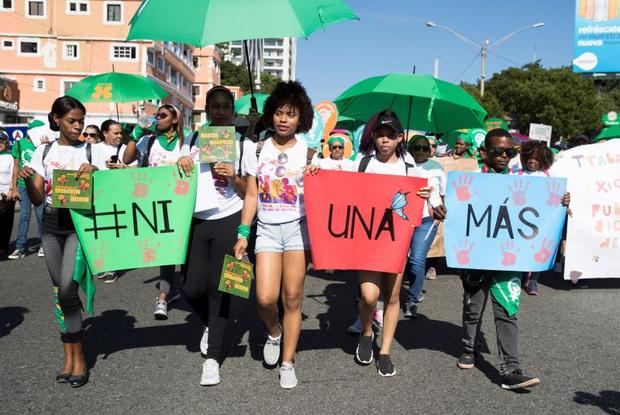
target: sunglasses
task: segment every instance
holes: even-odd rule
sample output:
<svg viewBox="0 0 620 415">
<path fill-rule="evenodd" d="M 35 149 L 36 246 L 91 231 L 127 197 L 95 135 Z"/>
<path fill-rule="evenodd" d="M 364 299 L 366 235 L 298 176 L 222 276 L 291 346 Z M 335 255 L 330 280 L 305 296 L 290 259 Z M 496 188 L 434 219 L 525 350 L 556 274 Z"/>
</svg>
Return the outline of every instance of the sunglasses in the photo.
<svg viewBox="0 0 620 415">
<path fill-rule="evenodd" d="M 417 145 L 413 145 L 412 147 L 414 151 L 419 152 L 417 151 L 428 152 L 430 151 L 430 147 L 428 146 Z"/>
<path fill-rule="evenodd" d="M 83 135 L 86 139 L 88 137 L 97 138 L 97 133 L 83 133 Z"/>
<path fill-rule="evenodd" d="M 160 113 L 156 114 L 155 118 L 158 119 L 164 119 L 168 117 L 168 114 L 163 113 Z"/>
<path fill-rule="evenodd" d="M 344 149 L 344 146 L 340 146 L 336 145 L 335 146 L 331 146 L 331 149 L 333 150 L 342 149 L 340 150 Z"/>
<path fill-rule="evenodd" d="M 497 156 L 501 156 L 505 153 L 510 159 L 516 155 L 516 150 L 513 148 L 493 147 L 491 147 L 487 149 L 487 153 Z"/>
</svg>

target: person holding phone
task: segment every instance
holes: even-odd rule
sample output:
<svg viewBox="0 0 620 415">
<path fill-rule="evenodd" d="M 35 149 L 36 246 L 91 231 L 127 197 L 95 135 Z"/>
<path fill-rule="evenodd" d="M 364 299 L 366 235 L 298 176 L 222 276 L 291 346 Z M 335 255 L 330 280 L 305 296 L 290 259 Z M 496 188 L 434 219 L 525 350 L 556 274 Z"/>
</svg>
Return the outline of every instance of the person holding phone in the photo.
<svg viewBox="0 0 620 415">
<path fill-rule="evenodd" d="M 103 136 L 103 141 L 97 144 L 97 154 L 104 158 L 101 163 L 106 166 L 104 170 L 111 169 L 119 169 L 129 167 L 122 162 L 122 158 L 126 149 L 126 145 L 122 143 L 122 127 L 120 123 L 111 119 L 102 122 L 101 129 Z M 132 165 L 136 165 L 135 161 Z"/>
</svg>

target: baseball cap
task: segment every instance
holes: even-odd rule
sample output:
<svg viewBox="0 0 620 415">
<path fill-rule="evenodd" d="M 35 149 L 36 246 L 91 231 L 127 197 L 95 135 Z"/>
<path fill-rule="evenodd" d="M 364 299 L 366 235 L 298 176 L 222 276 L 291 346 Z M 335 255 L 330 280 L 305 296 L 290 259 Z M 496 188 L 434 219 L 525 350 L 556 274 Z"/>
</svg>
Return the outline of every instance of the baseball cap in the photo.
<svg viewBox="0 0 620 415">
<path fill-rule="evenodd" d="M 0 130 L 0 140 L 1 140 L 9 142 L 10 140 L 8 134 L 5 130 L 1 129 Z"/>
<path fill-rule="evenodd" d="M 392 111 L 383 111 L 378 117 L 372 132 L 383 126 L 388 126 L 392 128 L 395 132 L 400 133 L 404 132 L 403 126 L 399 120 L 396 116 Z"/>
</svg>

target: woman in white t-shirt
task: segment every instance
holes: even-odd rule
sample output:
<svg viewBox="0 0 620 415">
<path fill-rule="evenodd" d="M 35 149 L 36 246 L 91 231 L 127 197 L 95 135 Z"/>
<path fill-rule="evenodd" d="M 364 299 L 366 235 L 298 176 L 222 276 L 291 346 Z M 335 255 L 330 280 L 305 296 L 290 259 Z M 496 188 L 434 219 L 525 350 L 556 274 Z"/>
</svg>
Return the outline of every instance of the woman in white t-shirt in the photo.
<svg viewBox="0 0 620 415">
<path fill-rule="evenodd" d="M 334 136 L 329 138 L 327 143 L 330 151 L 330 157 L 321 159 L 315 158 L 312 163 L 318 163 L 321 169 L 326 170 L 331 170 L 354 171 L 354 162 L 344 157 L 344 152 L 345 142 L 343 138 L 336 136 Z"/>
<path fill-rule="evenodd" d="M 220 383 L 219 364 L 224 358 L 222 347 L 230 309 L 230 295 L 219 291 L 219 283 L 225 255 L 233 255 L 233 246 L 237 239 L 237 227 L 241 220 L 241 211 L 246 191 L 248 176 L 256 176 L 256 145 L 250 140 L 237 133 L 236 148 L 237 159 L 234 164 L 228 163 L 201 164 L 199 170 L 197 197 L 204 197 L 217 200 L 217 207 L 211 209 L 195 212 L 192 224 L 183 287 L 184 296 L 205 327 L 200 343 L 200 351 L 205 357 L 200 384 L 206 386 Z M 211 126 L 233 126 L 234 95 L 226 87 L 216 86 L 207 92 L 205 110 Z M 191 175 L 194 170 L 194 163 L 200 163 L 200 150 L 196 133 L 185 140 L 182 151 L 184 155 L 177 163 L 182 174 Z M 252 110 L 250 117 L 252 130 L 258 119 L 258 114 Z"/>
<path fill-rule="evenodd" d="M 103 158 L 105 169 L 119 169 L 129 167 L 123 163 L 123 157 L 127 146 L 122 143 L 122 126 L 117 120 L 108 119 L 101 124 L 101 128 L 103 139 L 101 142 L 96 144 L 98 155 Z M 133 161 L 132 166 L 137 166 L 137 161 Z"/>
<path fill-rule="evenodd" d="M 68 209 L 59 209 L 51 208 L 53 173 L 55 169 L 70 170 L 77 170 L 81 173 L 97 170 L 98 166 L 93 165 L 92 160 L 96 159 L 94 146 L 80 141 L 86 110 L 80 102 L 68 95 L 55 99 L 49 117 L 50 129 L 61 132 L 58 141 L 37 147 L 29 164 L 20 170 L 19 177 L 24 180 L 30 200 L 35 206 L 45 203 L 42 225 L 42 246 L 45 252 L 45 259 L 52 279 L 56 303 L 56 315 L 61 331 L 61 340 L 64 345 L 64 368 L 55 378 L 60 383 L 69 383 L 73 387 L 83 386 L 89 379 L 82 346 L 82 326 L 81 303 L 78 293 L 78 285 L 73 279 L 74 265 L 78 244 L 78 239 Z"/>
<path fill-rule="evenodd" d="M 293 363 L 301 328 L 301 308 L 305 275 L 310 249 L 304 202 L 304 175 L 306 171 L 314 172 L 317 167 L 307 168 L 314 153 L 297 134 L 309 131 L 312 125 L 313 111 L 310 100 L 301 84 L 292 81 L 279 83 L 265 103 L 263 119 L 267 125 L 275 130 L 274 136 L 266 140 L 259 156 L 255 180 L 249 179 L 242 213 L 241 224 L 238 229 L 238 240 L 234 249 L 236 257 L 242 257 L 246 252 L 250 227 L 256 213 L 258 220 L 256 247 L 256 288 L 259 316 L 268 331 L 268 336 L 263 351 L 265 364 L 272 366 L 278 363 L 280 355 L 280 342 L 284 332 L 284 338 L 280 371 L 280 387 L 288 389 L 298 386 Z M 284 307 L 283 326 L 279 324 L 278 303 L 281 294 Z"/>
<path fill-rule="evenodd" d="M 9 139 L 7 134 L 4 130 L 0 130 L 0 260 L 4 260 L 8 254 L 9 242 L 13 226 L 15 202 L 9 195 L 11 187 L 14 164 L 14 160 L 9 149 Z"/>
<path fill-rule="evenodd" d="M 181 148 L 183 144 L 183 118 L 179 110 L 174 105 L 167 104 L 160 106 L 156 114 L 156 133 L 143 136 L 136 142 L 132 140 L 128 143 L 122 158 L 124 164 L 129 165 L 139 159 L 139 167 L 155 167 L 175 164 L 181 155 Z M 168 319 L 168 301 L 178 298 L 178 294 L 168 298 L 174 285 L 175 265 L 160 266 L 160 277 L 158 283 L 158 293 L 155 306 L 154 315 L 155 319 L 164 320 Z"/>
<path fill-rule="evenodd" d="M 358 271 L 361 296 L 359 305 L 362 328 L 354 359 L 361 365 L 369 365 L 373 360 L 373 346 L 374 334 L 372 328 L 373 315 L 378 300 L 382 291 L 384 298 L 384 305 L 382 343 L 377 361 L 377 369 L 380 376 L 392 376 L 396 373 L 390 357 L 391 347 L 400 313 L 400 291 L 403 273 L 393 274 L 370 271 Z M 421 177 L 429 178 L 423 170 L 405 162 L 406 148 L 404 142 L 404 130 L 396 114 L 391 111 L 387 110 L 379 113 L 367 124 L 361 147 L 365 149 L 366 156 L 357 161 L 357 171 L 369 173 Z M 438 206 L 442 203 L 437 189 L 430 186 L 421 189 L 417 192 L 417 196 L 430 200 L 433 206 Z M 371 139 L 374 150 L 363 144 Z"/>
</svg>

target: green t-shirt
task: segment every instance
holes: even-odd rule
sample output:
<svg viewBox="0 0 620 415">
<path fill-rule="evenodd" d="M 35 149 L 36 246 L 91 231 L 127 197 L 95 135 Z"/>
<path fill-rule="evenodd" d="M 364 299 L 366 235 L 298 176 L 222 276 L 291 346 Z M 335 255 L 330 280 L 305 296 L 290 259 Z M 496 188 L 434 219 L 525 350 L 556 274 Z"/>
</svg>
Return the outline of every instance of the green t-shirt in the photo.
<svg viewBox="0 0 620 415">
<path fill-rule="evenodd" d="M 30 162 L 35 150 L 35 146 L 29 138 L 25 137 L 13 143 L 12 154 L 13 158 L 18 160 L 18 168 L 21 169 L 25 164 Z M 22 179 L 18 179 L 18 186 L 25 187 L 25 183 Z"/>
</svg>

